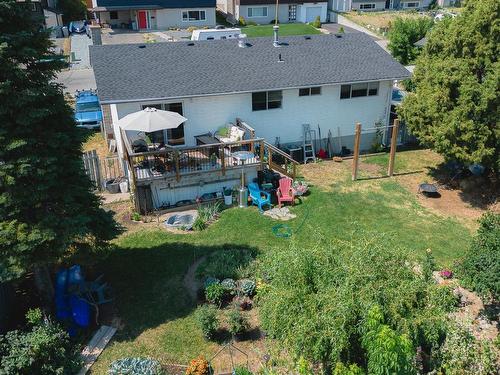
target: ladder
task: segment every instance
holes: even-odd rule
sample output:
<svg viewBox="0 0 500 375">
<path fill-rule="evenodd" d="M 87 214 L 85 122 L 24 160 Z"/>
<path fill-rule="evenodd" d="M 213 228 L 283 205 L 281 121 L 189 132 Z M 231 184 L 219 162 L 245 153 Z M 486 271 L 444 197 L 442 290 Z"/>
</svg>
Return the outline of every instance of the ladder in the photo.
<svg viewBox="0 0 500 375">
<path fill-rule="evenodd" d="M 314 161 L 315 163 L 316 159 L 313 141 L 316 137 L 315 132 L 315 130 L 311 130 L 310 125 L 311 124 L 303 124 L 303 140 L 304 160 L 304 164 L 305 164 L 310 160 Z"/>
</svg>

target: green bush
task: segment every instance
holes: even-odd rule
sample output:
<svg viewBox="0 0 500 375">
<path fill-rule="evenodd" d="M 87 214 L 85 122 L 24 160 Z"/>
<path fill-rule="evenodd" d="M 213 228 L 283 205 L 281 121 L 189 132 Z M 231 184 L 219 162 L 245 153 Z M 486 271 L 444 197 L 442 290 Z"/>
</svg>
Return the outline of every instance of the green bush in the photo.
<svg viewBox="0 0 500 375">
<path fill-rule="evenodd" d="M 253 296 L 255 292 L 256 286 L 255 282 L 252 280 L 248 279 L 244 279 L 240 281 L 240 288 L 243 294 L 247 296 Z"/>
<path fill-rule="evenodd" d="M 253 375 L 253 373 L 245 367 L 239 366 L 233 369 L 233 375 Z"/>
<path fill-rule="evenodd" d="M 153 359 L 147 358 L 124 358 L 115 361 L 111 364 L 107 374 L 112 375 L 160 375 L 164 373 L 159 362 Z"/>
<path fill-rule="evenodd" d="M 227 278 L 222 281 L 221 284 L 225 289 L 228 294 L 234 295 L 236 292 L 237 287 L 236 283 L 233 279 Z"/>
<path fill-rule="evenodd" d="M 27 317 L 29 330 L 23 331 L 17 330 L 11 331 L 0 337 L 0 374 L 26 374 L 49 375 L 57 374 L 66 375 L 73 375 L 80 369 L 81 363 L 80 357 L 76 347 L 71 342 L 67 333 L 58 325 L 48 320 L 44 320 L 42 312 L 38 309 L 28 311 Z"/>
<path fill-rule="evenodd" d="M 320 16 L 316 16 L 315 20 L 311 23 L 312 26 L 316 28 L 321 28 L 321 23 Z"/>
<path fill-rule="evenodd" d="M 341 362 L 337 362 L 332 375 L 365 375 L 365 371 L 356 364 L 352 364 L 346 365 Z"/>
<path fill-rule="evenodd" d="M 491 213 L 484 214 L 480 221 L 480 226 L 476 235 L 471 245 L 459 267 L 458 273 L 460 278 L 465 286 L 477 292 L 484 297 L 500 300 L 500 214 Z"/>
<path fill-rule="evenodd" d="M 192 228 L 196 231 L 200 231 L 204 230 L 207 226 L 207 223 L 202 216 L 197 216 L 193 224 Z"/>
<path fill-rule="evenodd" d="M 213 284 L 217 284 L 220 283 L 220 280 L 216 278 L 212 277 L 207 277 L 204 282 L 204 287 L 205 289 L 209 286 Z"/>
<path fill-rule="evenodd" d="M 209 203 L 204 205 L 200 205 L 198 208 L 198 217 L 202 219 L 205 223 L 208 223 L 214 221 L 219 215 L 221 211 L 221 204 L 218 200 L 217 202 Z"/>
<path fill-rule="evenodd" d="M 228 316 L 228 331 L 233 335 L 237 335 L 242 333 L 248 329 L 248 323 L 246 319 L 242 314 L 240 310 L 236 308 L 234 308 L 229 311 Z"/>
<path fill-rule="evenodd" d="M 370 232 L 358 233 L 350 243 L 338 240 L 303 248 L 294 243 L 278 252 L 265 253 L 259 265 L 258 273 L 267 283 L 266 287 L 259 291 L 259 312 L 262 326 L 269 336 L 285 344 L 291 355 L 302 356 L 311 362 L 322 362 L 327 369 L 332 372 L 340 358 L 353 363 L 363 364 L 372 361 L 374 367 L 391 369 L 394 363 L 408 362 L 410 348 L 423 347 L 429 356 L 431 349 L 440 346 L 444 338 L 448 311 L 452 309 L 447 301 L 445 306 L 437 301 L 442 291 L 436 292 L 439 287 L 431 280 L 426 280 L 420 273 L 415 272 L 417 257 L 404 249 L 386 246 L 387 240 L 383 235 Z M 379 306 L 383 319 L 382 327 L 371 333 L 377 340 L 389 342 L 398 355 L 394 362 L 375 361 L 377 351 L 362 340 L 368 331 L 360 329 L 367 318 L 367 312 L 375 306 Z"/>
<path fill-rule="evenodd" d="M 196 312 L 196 318 L 199 326 L 205 338 L 212 339 L 214 335 L 217 331 L 219 327 L 219 321 L 217 315 L 217 310 L 214 306 L 206 305 L 202 305 Z"/>
<path fill-rule="evenodd" d="M 221 305 L 223 300 L 226 293 L 226 289 L 219 283 L 215 283 L 210 285 L 205 289 L 205 297 L 207 301 L 216 305 L 219 306 Z"/>
<path fill-rule="evenodd" d="M 433 20 L 427 17 L 413 18 L 400 18 L 398 17 L 392 24 L 388 34 L 389 43 L 388 44 L 388 48 L 393 56 L 403 65 L 407 65 L 413 62 L 421 50 L 413 45 L 419 40 L 423 38 L 433 25 Z"/>
<path fill-rule="evenodd" d="M 209 276 L 221 279 L 231 278 L 234 279 L 247 276 L 245 270 L 252 262 L 254 258 L 254 254 L 250 250 L 231 249 L 229 250 L 222 250 L 211 253 L 202 264 L 201 263 L 196 272 L 197 277 L 202 279 Z"/>
<path fill-rule="evenodd" d="M 244 27 L 245 26 L 247 25 L 245 18 L 242 16 L 240 16 L 238 22 L 239 20 L 239 25 Z"/>
</svg>

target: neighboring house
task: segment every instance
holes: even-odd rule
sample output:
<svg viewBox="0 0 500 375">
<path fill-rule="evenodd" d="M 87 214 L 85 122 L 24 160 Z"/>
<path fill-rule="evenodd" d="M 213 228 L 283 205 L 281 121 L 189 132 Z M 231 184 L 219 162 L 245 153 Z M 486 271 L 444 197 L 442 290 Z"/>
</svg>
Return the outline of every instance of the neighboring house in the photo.
<svg viewBox="0 0 500 375">
<path fill-rule="evenodd" d="M 212 27 L 216 25 L 216 19 L 215 15 L 216 5 L 216 0 L 87 0 L 87 5 L 100 24 L 106 24 L 112 27 L 142 29 L 167 29 L 173 27 L 185 28 L 192 27 L 203 27 L 207 26 Z"/>
<path fill-rule="evenodd" d="M 32 12 L 32 16 L 35 20 L 39 21 L 41 25 L 45 28 L 51 28 L 55 29 L 59 28 L 63 26 L 62 13 L 56 9 L 57 5 L 56 0 L 31 0 L 29 7 Z M 16 0 L 17 2 L 22 3 L 27 2 L 24 0 Z"/>
<path fill-rule="evenodd" d="M 237 21 L 242 17 L 247 22 L 251 21 L 260 24 L 267 24 L 272 23 L 276 17 L 276 0 L 217 0 L 217 7 L 225 13 L 231 18 Z M 312 2 L 292 0 L 280 0 L 278 8 L 278 19 L 280 23 L 297 22 L 307 23 L 315 20 L 318 15 L 322 23 L 327 21 L 327 16 L 328 2 Z"/>
<path fill-rule="evenodd" d="M 259 168 L 265 163 L 262 155 L 270 150 L 276 155 L 280 150 L 273 150 L 269 144 L 280 144 L 282 148 L 302 147 L 304 123 L 316 130 L 320 127 L 323 138 L 329 133 L 342 138 L 333 145 L 337 153 L 341 151 L 339 144 L 352 150 L 355 124 L 359 121 L 368 131 L 362 137 L 361 149 L 368 149 L 372 143 L 375 125 L 389 125 L 393 81 L 410 77 L 410 73 L 364 33 L 349 33 L 336 35 L 295 36 L 282 38 L 280 47 L 274 47 L 272 38 L 254 38 L 245 43 L 235 40 L 223 40 L 149 44 L 90 46 L 90 53 L 101 103 L 109 111 L 119 155 L 127 161 L 131 179 L 146 190 L 139 193 L 143 197 L 154 197 L 147 207 L 160 207 L 165 202 L 174 202 L 210 192 L 221 191 L 222 186 L 233 186 L 238 183 L 239 172 L 232 175 L 227 172 L 215 176 L 205 173 L 196 180 L 192 175 L 198 169 L 207 168 L 206 164 L 199 165 L 193 161 L 191 174 L 182 175 L 188 168 L 189 155 L 200 154 L 196 148 L 202 136 L 213 133 L 218 129 L 239 118 L 252 127 L 251 135 L 263 140 L 260 156 L 251 166 Z M 155 141 L 166 145 L 166 150 L 160 152 L 154 161 L 149 153 L 144 156 L 132 155 L 127 144 L 140 136 L 137 132 L 121 132 L 117 125 L 118 120 L 145 107 L 154 107 L 181 113 L 188 120 L 178 128 L 161 132 Z M 221 163 L 226 163 L 231 153 L 214 146 L 215 151 L 210 151 L 210 157 L 219 172 Z M 167 164 L 158 171 L 156 163 L 160 161 Z"/>
<path fill-rule="evenodd" d="M 367 0 L 329 0 L 328 7 L 329 9 L 342 12 L 347 12 L 351 10 L 368 11 L 382 11 L 386 9 L 392 9 L 396 10 L 401 9 L 420 9 L 428 7 L 432 0 L 377 0 L 373 1 Z M 455 0 L 438 0 L 444 3 L 450 3 Z"/>
</svg>

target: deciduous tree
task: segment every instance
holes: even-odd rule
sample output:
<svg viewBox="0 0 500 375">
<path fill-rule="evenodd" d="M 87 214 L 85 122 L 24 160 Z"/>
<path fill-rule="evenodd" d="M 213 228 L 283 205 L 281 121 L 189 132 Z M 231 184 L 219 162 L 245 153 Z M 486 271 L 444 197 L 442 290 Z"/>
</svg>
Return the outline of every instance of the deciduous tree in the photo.
<svg viewBox="0 0 500 375">
<path fill-rule="evenodd" d="M 433 25 L 432 19 L 425 17 L 420 17 L 418 18 L 397 18 L 392 25 L 388 35 L 389 41 L 388 48 L 393 56 L 400 62 L 405 65 L 412 63 L 418 55 L 419 50 L 420 49 L 413 44 L 423 38 Z"/>
<path fill-rule="evenodd" d="M 440 22 L 430 31 L 427 43 L 417 61 L 412 82 L 416 85 L 415 92 L 406 97 L 399 111 L 410 130 L 425 145 L 429 146 L 448 159 L 456 160 L 465 164 L 480 163 L 498 172 L 500 165 L 500 114 L 499 110 L 500 96 L 500 64 L 498 60 L 500 53 L 500 3 L 496 0 L 475 0 L 466 2 L 464 11 L 454 19 L 446 19 Z"/>
</svg>

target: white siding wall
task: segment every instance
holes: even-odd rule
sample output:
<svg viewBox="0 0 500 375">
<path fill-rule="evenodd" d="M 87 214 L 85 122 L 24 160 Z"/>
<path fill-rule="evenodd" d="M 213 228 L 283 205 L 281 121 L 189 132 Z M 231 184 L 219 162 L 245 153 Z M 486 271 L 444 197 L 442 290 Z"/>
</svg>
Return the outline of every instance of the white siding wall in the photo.
<svg viewBox="0 0 500 375">
<path fill-rule="evenodd" d="M 234 122 L 236 117 L 241 118 L 251 126 L 255 128 L 257 137 L 263 137 L 273 144 L 276 137 L 280 137 L 281 143 L 301 142 L 302 136 L 302 124 L 309 123 L 315 129 L 320 126 L 324 138 L 330 129 L 335 136 L 339 126 L 342 136 L 354 135 L 354 123 L 359 122 L 366 127 L 373 127 L 378 120 L 387 125 L 390 106 L 390 96 L 392 88 L 392 81 L 384 81 L 380 83 L 378 95 L 374 96 L 345 99 L 340 100 L 340 86 L 323 86 L 321 95 L 298 97 L 298 89 L 291 89 L 283 90 L 282 108 L 259 111 L 252 111 L 252 94 L 248 93 L 172 100 L 171 102 L 183 102 L 184 116 L 189 120 L 184 124 L 186 145 L 190 146 L 195 145 L 194 136 L 214 131 L 230 122 Z M 144 102 L 142 103 L 124 103 L 111 106 L 112 117 L 114 122 L 126 115 L 141 110 L 141 105 L 155 102 Z M 115 131 L 120 149 L 119 135 Z"/>
<path fill-rule="evenodd" d="M 236 5 L 235 19 L 239 19 L 240 15 L 247 21 L 252 21 L 262 25 L 271 23 L 275 17 L 276 5 Z M 307 8 L 316 7 L 321 7 L 321 14 L 320 16 L 321 22 L 326 22 L 327 16 L 328 2 L 319 2 L 317 3 L 310 3 L 298 4 L 297 7 L 296 20 L 292 22 L 306 22 L 306 16 Z M 278 10 L 278 19 L 280 23 L 289 23 L 289 4 L 280 4 Z M 248 8 L 252 8 L 255 7 L 268 7 L 267 17 L 248 17 Z"/>
<path fill-rule="evenodd" d="M 133 12 L 129 10 L 124 10 L 126 11 L 117 11 L 117 13 L 118 19 L 110 19 L 110 13 L 108 12 L 99 12 L 99 22 L 102 23 L 106 23 L 112 25 L 116 25 L 120 26 L 122 23 L 129 24 L 130 22 L 135 20 L 135 12 Z"/>
<path fill-rule="evenodd" d="M 321 7 L 320 21 L 322 22 L 326 22 L 327 18 L 327 13 L 328 3 L 326 2 L 322 2 L 320 3 L 305 3 L 301 5 L 298 5 L 297 10 L 297 21 L 305 23 L 306 22 L 311 22 L 314 20 L 307 20 L 306 17 L 307 12 L 307 8 L 312 8 Z"/>
<path fill-rule="evenodd" d="M 156 24 L 158 29 L 167 29 L 171 27 L 187 28 L 190 27 L 199 27 L 208 26 L 212 27 L 216 25 L 215 8 L 188 8 L 184 9 L 160 9 L 156 11 Z M 206 21 L 183 21 L 182 16 L 182 12 L 187 10 L 204 10 L 206 15 Z"/>
</svg>

